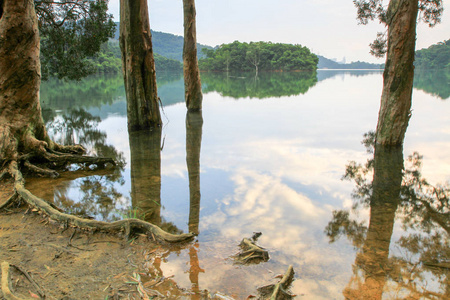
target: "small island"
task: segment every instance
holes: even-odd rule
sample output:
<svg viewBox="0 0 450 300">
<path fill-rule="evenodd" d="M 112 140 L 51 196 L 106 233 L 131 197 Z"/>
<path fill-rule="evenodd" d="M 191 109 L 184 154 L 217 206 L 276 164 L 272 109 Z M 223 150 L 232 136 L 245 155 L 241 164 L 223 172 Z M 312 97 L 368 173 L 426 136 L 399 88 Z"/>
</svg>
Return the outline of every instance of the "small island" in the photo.
<svg viewBox="0 0 450 300">
<path fill-rule="evenodd" d="M 206 57 L 199 60 L 199 67 L 201 71 L 231 72 L 254 71 L 258 74 L 258 71 L 313 71 L 317 69 L 318 57 L 311 52 L 309 48 L 299 45 L 265 42 L 252 42 L 248 43 L 244 42 L 235 41 L 229 44 L 224 44 L 214 49 L 203 48 L 203 52 Z"/>
</svg>

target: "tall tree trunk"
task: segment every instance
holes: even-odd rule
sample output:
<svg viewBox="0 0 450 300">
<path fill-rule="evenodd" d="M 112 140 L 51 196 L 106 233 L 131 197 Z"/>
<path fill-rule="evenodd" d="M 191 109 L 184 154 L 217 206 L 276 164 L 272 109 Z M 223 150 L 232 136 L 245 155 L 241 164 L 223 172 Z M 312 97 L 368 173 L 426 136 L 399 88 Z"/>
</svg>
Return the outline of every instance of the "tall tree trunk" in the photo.
<svg viewBox="0 0 450 300">
<path fill-rule="evenodd" d="M 41 78 L 40 63 L 40 43 L 37 17 L 35 12 L 33 0 L 1 0 L 0 19 L 0 168 L 3 161 L 17 160 L 18 151 L 25 152 L 29 150 L 42 150 L 51 143 L 47 135 L 42 117 L 39 99 L 39 91 Z"/>
<path fill-rule="evenodd" d="M 416 26 L 418 10 L 418 0 L 391 0 L 389 4 L 387 15 L 388 33 L 388 43 L 387 56 L 383 79 L 383 89 L 377 127 L 376 142 L 383 145 L 399 145 L 403 143 L 405 133 L 409 122 L 414 74 L 414 63 L 416 32 Z"/>
<path fill-rule="evenodd" d="M 160 126 L 162 124 L 159 107 L 159 100 L 157 94 L 156 76 L 149 21 L 148 6 L 146 0 L 120 0 L 120 43 L 122 54 L 123 73 L 126 92 L 127 102 L 128 128 L 133 131 Z"/>
<path fill-rule="evenodd" d="M 186 105 L 189 111 L 198 111 L 202 109 L 202 94 L 201 83 L 198 65 L 197 52 L 196 27 L 196 19 L 195 0 L 183 0 L 184 18 L 184 35 L 183 58 L 183 64 L 185 87 L 185 97 Z"/>
</svg>

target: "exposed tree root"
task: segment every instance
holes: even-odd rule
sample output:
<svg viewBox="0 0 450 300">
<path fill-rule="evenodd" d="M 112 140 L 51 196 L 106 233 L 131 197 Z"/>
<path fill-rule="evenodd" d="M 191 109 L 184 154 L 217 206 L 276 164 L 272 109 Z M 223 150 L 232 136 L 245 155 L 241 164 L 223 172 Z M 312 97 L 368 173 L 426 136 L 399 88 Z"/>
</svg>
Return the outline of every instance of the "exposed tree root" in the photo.
<svg viewBox="0 0 450 300">
<path fill-rule="evenodd" d="M 24 187 L 24 180 L 22 174 L 18 168 L 17 162 L 11 162 L 9 170 L 11 175 L 15 180 L 14 188 L 17 195 L 31 206 L 37 209 L 46 215 L 51 219 L 65 224 L 74 226 L 82 229 L 97 230 L 108 232 L 125 232 L 127 236 L 132 233 L 141 232 L 147 234 L 151 237 L 155 237 L 157 240 L 167 242 L 180 242 L 189 240 L 195 236 L 192 234 L 184 234 L 176 235 L 165 232 L 157 226 L 141 220 L 135 219 L 128 219 L 110 223 L 101 221 L 86 219 L 64 213 L 56 209 L 44 200 L 34 195 Z"/>
<path fill-rule="evenodd" d="M 288 269 L 280 281 L 276 284 L 272 284 L 268 285 L 258 288 L 259 295 L 258 299 L 282 300 L 287 300 L 291 299 L 296 296 L 290 294 L 286 291 L 291 284 L 294 278 L 294 270 L 291 264 Z"/>
<path fill-rule="evenodd" d="M 1 288 L 3 295 L 3 297 L 7 300 L 25 300 L 22 298 L 20 298 L 16 296 L 12 293 L 10 285 L 11 285 L 10 278 L 10 265 L 8 262 L 4 261 L 1 265 L 2 276 L 1 281 Z"/>
<path fill-rule="evenodd" d="M 265 262 L 269 260 L 269 255 L 267 250 L 257 245 L 256 245 L 255 241 L 251 240 L 245 237 L 241 242 L 239 246 L 241 247 L 242 251 L 237 254 L 233 257 L 237 263 L 242 264 L 257 264 L 261 262 Z"/>
</svg>

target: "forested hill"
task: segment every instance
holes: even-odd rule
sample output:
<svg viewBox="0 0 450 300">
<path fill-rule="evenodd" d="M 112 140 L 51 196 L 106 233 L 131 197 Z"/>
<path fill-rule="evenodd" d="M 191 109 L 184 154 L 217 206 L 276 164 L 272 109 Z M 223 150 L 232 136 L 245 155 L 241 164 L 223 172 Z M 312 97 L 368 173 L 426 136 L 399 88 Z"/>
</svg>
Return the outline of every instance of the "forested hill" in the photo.
<svg viewBox="0 0 450 300">
<path fill-rule="evenodd" d="M 319 55 L 318 56 L 319 60 L 318 67 L 320 69 L 381 69 L 382 65 L 378 64 L 374 64 L 365 62 L 360 62 L 360 61 L 344 64 L 336 62 L 332 60 Z"/>
<path fill-rule="evenodd" d="M 450 39 L 431 46 L 430 47 L 416 51 L 415 66 L 420 69 L 450 69 Z"/>
<path fill-rule="evenodd" d="M 153 51 L 158 54 L 166 58 L 176 60 L 182 62 L 182 53 L 183 51 L 184 37 L 168 33 L 160 32 L 151 30 Z M 213 49 L 213 47 L 197 43 L 197 51 L 199 59 L 205 56 L 204 55 L 202 49 L 205 48 L 209 49 Z M 116 26 L 115 39 L 119 40 L 119 30 L 120 24 L 116 21 Z"/>
<path fill-rule="evenodd" d="M 223 44 L 219 47 L 215 49 L 203 49 L 207 57 L 199 60 L 199 69 L 205 71 L 230 71 L 234 72 L 239 71 L 278 71 L 317 70 L 318 57 L 306 47 L 299 45 L 265 42 L 258 42 L 244 43 L 237 41 L 229 44 Z"/>
</svg>

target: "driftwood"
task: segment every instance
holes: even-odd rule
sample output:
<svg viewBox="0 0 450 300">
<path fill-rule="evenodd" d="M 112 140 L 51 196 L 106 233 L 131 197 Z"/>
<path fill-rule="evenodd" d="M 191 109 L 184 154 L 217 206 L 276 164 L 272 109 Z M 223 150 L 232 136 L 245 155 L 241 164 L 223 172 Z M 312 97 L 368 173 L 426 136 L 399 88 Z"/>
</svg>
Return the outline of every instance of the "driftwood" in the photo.
<svg viewBox="0 0 450 300">
<path fill-rule="evenodd" d="M 174 242 L 183 242 L 191 239 L 195 236 L 192 233 L 175 235 L 168 233 L 155 225 L 138 219 L 127 219 L 109 223 L 101 221 L 86 219 L 64 213 L 56 209 L 46 201 L 34 195 L 24 187 L 24 180 L 22 174 L 19 170 L 16 162 L 12 162 L 10 165 L 10 174 L 15 180 L 14 188 L 16 193 L 19 197 L 15 197 L 22 199 L 31 206 L 37 209 L 46 215 L 51 219 L 67 225 L 71 225 L 82 229 L 95 230 L 110 232 L 125 232 L 127 236 L 136 232 L 143 233 L 160 241 L 173 243 Z"/>
<path fill-rule="evenodd" d="M 272 284 L 261 287 L 257 289 L 259 294 L 258 299 L 265 300 L 265 299 L 276 300 L 287 300 L 291 299 L 296 296 L 290 294 L 286 291 L 289 287 L 294 279 L 294 270 L 291 264 L 286 272 L 280 281 L 276 284 Z"/>
<path fill-rule="evenodd" d="M 239 246 L 241 247 L 242 251 L 233 256 L 236 263 L 241 264 L 257 264 L 261 262 L 267 262 L 269 259 L 269 255 L 267 250 L 257 245 L 256 242 L 257 238 L 262 234 L 256 233 L 251 239 L 245 238 L 242 240 Z"/>
</svg>

